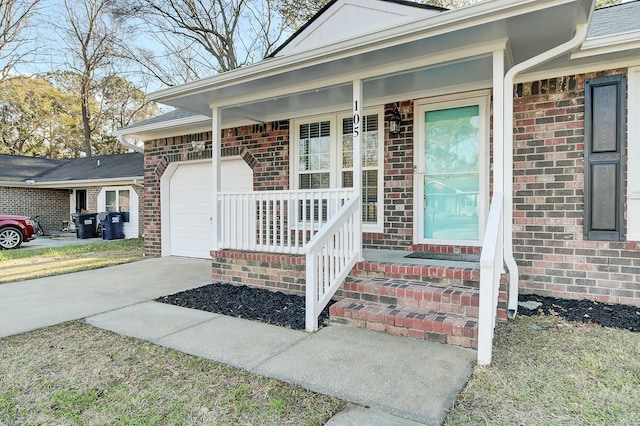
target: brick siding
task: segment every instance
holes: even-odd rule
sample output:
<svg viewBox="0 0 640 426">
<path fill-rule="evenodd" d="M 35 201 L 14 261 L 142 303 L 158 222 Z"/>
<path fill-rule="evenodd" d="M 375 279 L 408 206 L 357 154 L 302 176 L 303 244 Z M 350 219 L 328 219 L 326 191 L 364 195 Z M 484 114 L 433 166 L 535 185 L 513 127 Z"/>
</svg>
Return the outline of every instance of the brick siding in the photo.
<svg viewBox="0 0 640 426">
<path fill-rule="evenodd" d="M 374 249 L 385 249 L 410 250 L 413 240 L 413 166 L 414 162 L 413 153 L 414 140 L 413 129 L 414 105 L 412 101 L 405 101 L 400 103 L 399 110 L 402 118 L 400 134 L 390 135 L 388 131 L 388 121 L 392 113 L 394 104 L 385 104 L 385 128 L 383 177 L 384 181 L 382 211 L 385 230 L 381 233 L 363 233 L 363 247 Z"/>
<path fill-rule="evenodd" d="M 257 125 L 222 130 L 222 157 L 240 155 L 253 170 L 254 190 L 281 190 L 289 188 L 289 121 L 279 121 Z M 145 241 L 145 254 L 149 256 L 161 256 L 161 205 L 160 182 L 162 176 L 169 163 L 211 158 L 211 132 L 160 139 L 145 142 L 144 193 L 142 204 Z M 195 151 L 191 144 L 192 140 L 207 141 L 204 151 Z"/>
<path fill-rule="evenodd" d="M 520 287 L 522 292 L 566 298 L 582 298 L 611 303 L 620 303 L 640 306 L 640 245 L 633 242 L 584 241 L 583 231 L 584 201 L 584 83 L 587 78 L 625 73 L 625 68 L 599 73 L 573 75 L 516 85 L 514 92 L 514 253 L 520 268 Z"/>
<path fill-rule="evenodd" d="M 68 189 L 48 189 L 21 187 L 12 187 L 0 186 L 0 211 L 4 214 L 30 216 L 39 215 L 44 230 L 49 231 L 53 230 L 57 231 L 62 228 L 62 222 L 69 219 L 70 196 Z"/>
<path fill-rule="evenodd" d="M 274 291 L 280 291 L 291 294 L 304 295 L 306 278 L 305 257 L 300 255 L 291 255 L 245 252 L 226 250 L 212 251 L 212 282 L 222 282 L 247 285 L 267 288 Z"/>
</svg>

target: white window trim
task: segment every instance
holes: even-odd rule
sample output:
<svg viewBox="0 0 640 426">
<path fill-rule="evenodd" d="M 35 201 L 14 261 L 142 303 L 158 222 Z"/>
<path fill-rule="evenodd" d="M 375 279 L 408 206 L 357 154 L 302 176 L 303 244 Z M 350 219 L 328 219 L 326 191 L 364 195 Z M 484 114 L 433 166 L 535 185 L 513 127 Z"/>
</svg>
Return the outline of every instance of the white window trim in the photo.
<svg viewBox="0 0 640 426">
<path fill-rule="evenodd" d="M 116 193 L 116 199 L 115 197 L 116 204 L 116 208 L 115 212 L 120 212 L 120 201 L 119 192 L 122 191 L 128 191 L 129 193 L 129 209 L 131 209 L 131 206 L 132 188 L 128 187 L 119 187 L 115 188 L 105 188 L 104 193 L 105 212 L 107 207 L 106 204 L 106 193 L 110 191 Z M 129 213 L 131 213 L 130 210 Z"/>
<path fill-rule="evenodd" d="M 129 222 L 123 223 L 123 230 L 125 234 L 125 238 L 137 238 L 139 233 L 139 208 L 140 198 L 132 185 L 124 186 L 102 187 L 97 196 L 97 209 L 100 213 L 106 211 L 106 191 L 113 191 L 128 190 L 130 197 L 130 203 Z"/>
<path fill-rule="evenodd" d="M 628 94 L 627 117 L 627 160 L 626 164 L 627 170 L 627 210 L 626 214 L 627 232 L 627 241 L 640 241 L 640 170 L 636 165 L 640 164 L 640 67 L 628 68 Z"/>
<path fill-rule="evenodd" d="M 414 201 L 414 244 L 481 246 L 483 241 L 489 203 L 489 158 L 490 136 L 490 91 L 479 91 L 419 100 L 414 103 Z M 428 111 L 467 106 L 478 105 L 480 117 L 479 130 L 480 138 L 479 159 L 479 201 L 478 206 L 479 236 L 478 240 L 460 240 L 428 239 L 424 238 L 424 225 L 423 190 L 420 180 L 425 169 L 425 160 L 422 154 L 424 147 L 424 113 Z"/>
<path fill-rule="evenodd" d="M 293 191 L 299 188 L 299 146 L 298 141 L 300 140 L 299 129 L 300 125 L 313 122 L 330 121 L 331 154 L 330 183 L 331 188 L 342 188 L 342 131 L 341 120 L 352 115 L 352 111 L 342 111 L 332 114 L 326 114 L 295 119 L 291 120 L 290 157 L 290 187 Z M 379 127 L 378 154 L 378 210 L 376 223 L 362 223 L 362 233 L 384 233 L 384 125 L 384 106 L 378 106 L 364 109 L 363 116 L 377 114 Z"/>
</svg>

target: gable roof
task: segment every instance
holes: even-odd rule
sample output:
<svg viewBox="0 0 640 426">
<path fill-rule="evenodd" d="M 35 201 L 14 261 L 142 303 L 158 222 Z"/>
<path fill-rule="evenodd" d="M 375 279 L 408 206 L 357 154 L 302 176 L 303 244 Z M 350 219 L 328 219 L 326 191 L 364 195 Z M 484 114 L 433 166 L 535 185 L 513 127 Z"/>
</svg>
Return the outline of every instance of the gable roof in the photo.
<svg viewBox="0 0 640 426">
<path fill-rule="evenodd" d="M 283 56 L 321 46 L 329 45 L 341 40 L 348 39 L 368 33 L 376 32 L 386 28 L 397 26 L 410 21 L 435 14 L 448 9 L 404 0 L 331 0 L 316 14 L 275 50 L 268 58 Z M 359 16 L 359 20 L 353 20 L 353 16 Z"/>
<path fill-rule="evenodd" d="M 8 155 L 0 155 L 0 182 L 44 186 L 51 184 L 64 182 L 68 183 L 92 181 L 100 181 L 141 179 L 144 172 L 144 156 L 141 152 L 109 155 L 61 160 Z"/>
<path fill-rule="evenodd" d="M 587 39 L 609 36 L 613 35 L 639 31 L 640 29 L 640 1 L 632 1 L 634 2 L 623 3 L 595 10 L 591 21 L 587 35 Z"/>
<path fill-rule="evenodd" d="M 356 77 L 362 79 L 369 104 L 389 102 L 401 97 L 409 97 L 421 89 L 420 96 L 439 94 L 446 88 L 456 87 L 460 90 L 470 90 L 476 86 L 459 86 L 470 68 L 477 70 L 475 80 L 491 85 L 491 75 L 481 72 L 491 69 L 491 59 L 482 48 L 488 43 L 495 43 L 495 49 L 502 49 L 501 43 L 508 39 L 507 60 L 513 65 L 570 38 L 578 25 L 588 22 L 592 11 L 592 0 L 496 0 L 476 3 L 463 8 L 447 11 L 401 0 L 333 0 L 292 38 L 296 38 L 324 18 L 341 5 L 381 5 L 385 8 L 400 6 L 405 10 L 433 12 L 428 16 L 415 18 L 403 24 L 387 26 L 382 29 L 301 52 L 268 58 L 258 63 L 183 85 L 164 89 L 148 95 L 152 100 L 194 112 L 177 120 L 168 115 L 155 121 L 145 121 L 119 130 L 117 134 L 150 140 L 211 130 L 211 105 L 215 104 L 221 109 L 222 127 L 231 127 L 321 113 L 341 108 L 347 110 L 350 106 L 351 81 Z M 467 59 L 446 60 L 456 52 L 469 51 Z M 425 94 L 423 87 L 428 80 L 429 91 Z"/>
</svg>

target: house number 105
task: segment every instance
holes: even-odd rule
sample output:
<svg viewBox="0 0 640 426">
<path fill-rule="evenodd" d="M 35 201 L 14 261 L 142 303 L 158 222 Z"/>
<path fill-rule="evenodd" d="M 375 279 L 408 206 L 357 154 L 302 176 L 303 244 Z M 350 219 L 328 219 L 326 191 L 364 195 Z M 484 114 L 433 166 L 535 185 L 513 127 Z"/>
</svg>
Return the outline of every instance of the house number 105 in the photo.
<svg viewBox="0 0 640 426">
<path fill-rule="evenodd" d="M 353 135 L 354 137 L 358 137 L 360 133 L 360 125 L 359 127 L 360 119 L 360 111 L 358 105 L 358 101 L 354 101 L 354 105 L 353 126 Z"/>
</svg>

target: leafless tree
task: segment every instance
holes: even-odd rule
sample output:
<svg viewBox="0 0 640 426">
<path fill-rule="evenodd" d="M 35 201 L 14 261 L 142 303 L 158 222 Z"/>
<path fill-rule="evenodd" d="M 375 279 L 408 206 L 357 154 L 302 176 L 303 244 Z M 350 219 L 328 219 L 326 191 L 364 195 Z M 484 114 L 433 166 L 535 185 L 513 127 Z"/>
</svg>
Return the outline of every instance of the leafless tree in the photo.
<svg viewBox="0 0 640 426">
<path fill-rule="evenodd" d="M 85 150 L 87 156 L 92 156 L 92 134 L 94 129 L 92 125 L 92 104 L 94 100 L 93 86 L 99 71 L 113 66 L 114 61 L 117 57 L 118 31 L 109 14 L 109 0 L 64 0 L 64 26 L 59 27 L 67 51 L 70 55 L 71 61 L 68 65 L 79 77 L 79 92 L 82 109 L 82 120 Z"/>
<path fill-rule="evenodd" d="M 130 1 L 120 0 L 118 9 L 121 17 L 126 17 L 143 22 L 156 44 L 165 50 L 160 54 L 151 48 L 130 50 L 130 54 L 151 74 L 165 84 L 170 86 L 201 78 L 247 65 L 262 59 L 279 44 L 290 27 L 290 21 L 281 17 L 278 13 L 277 6 L 278 0 L 136 0 Z"/>
<path fill-rule="evenodd" d="M 30 20 L 35 12 L 39 0 L 0 0 L 0 82 L 6 77 L 16 64 L 22 61 L 31 52 L 24 47 L 29 45 L 28 31 L 31 24 Z"/>
</svg>

